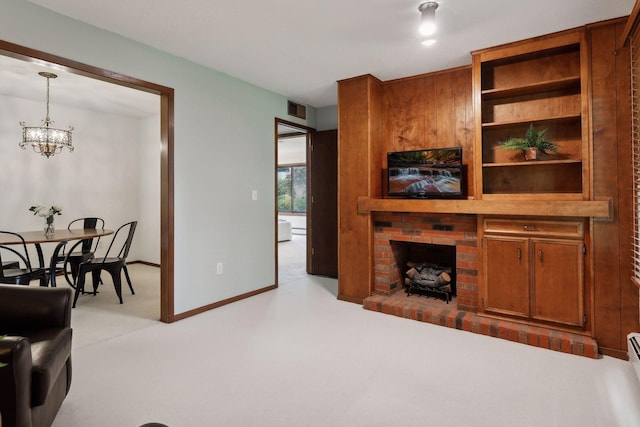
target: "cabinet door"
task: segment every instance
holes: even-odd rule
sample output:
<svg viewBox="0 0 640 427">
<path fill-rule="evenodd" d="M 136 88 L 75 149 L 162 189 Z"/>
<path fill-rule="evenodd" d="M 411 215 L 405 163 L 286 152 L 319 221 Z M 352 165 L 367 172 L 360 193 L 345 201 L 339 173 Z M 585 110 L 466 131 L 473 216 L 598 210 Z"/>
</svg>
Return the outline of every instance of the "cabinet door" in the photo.
<svg viewBox="0 0 640 427">
<path fill-rule="evenodd" d="M 484 308 L 486 312 L 491 312 L 525 317 L 529 316 L 530 295 L 529 290 L 529 263 L 528 238 L 511 238 L 487 236 L 484 240 L 484 253 L 483 257 L 485 290 L 484 295 Z"/>
<path fill-rule="evenodd" d="M 584 270 L 583 245 L 582 241 L 542 240 L 532 240 L 533 261 L 532 317 L 538 320 L 557 322 L 574 326 L 583 326 L 584 304 L 583 295 L 584 291 L 583 280 Z"/>
</svg>

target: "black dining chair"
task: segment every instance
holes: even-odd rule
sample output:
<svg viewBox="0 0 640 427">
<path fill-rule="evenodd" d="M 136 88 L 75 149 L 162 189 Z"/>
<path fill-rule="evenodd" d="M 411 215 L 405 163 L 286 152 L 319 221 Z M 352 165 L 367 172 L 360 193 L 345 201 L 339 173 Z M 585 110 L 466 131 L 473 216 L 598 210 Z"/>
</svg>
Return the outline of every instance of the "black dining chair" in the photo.
<svg viewBox="0 0 640 427">
<path fill-rule="evenodd" d="M 96 295 L 101 273 L 104 269 L 111 275 L 117 295 L 121 304 L 123 303 L 121 285 L 121 275 L 123 270 L 132 295 L 135 294 L 126 265 L 126 261 L 137 225 L 137 221 L 133 221 L 125 224 L 118 228 L 114 234 L 110 244 L 104 256 L 95 257 L 81 262 L 78 266 L 78 271 L 74 281 L 75 292 L 74 296 L 73 307 L 75 307 L 79 295 L 92 292 L 85 292 L 85 275 L 90 272 L 92 273 L 93 287 L 93 295 Z M 64 270 L 67 275 L 67 268 L 68 260 L 65 260 Z"/>
<path fill-rule="evenodd" d="M 19 262 L 15 261 L 2 261 L 1 265 L 2 267 L 2 269 L 8 269 L 19 268 Z"/>
<path fill-rule="evenodd" d="M 65 273 L 65 278 L 70 286 L 74 287 L 73 278 L 77 276 L 78 265 L 83 262 L 94 257 L 99 243 L 100 237 L 95 238 L 85 239 L 77 242 L 69 249 L 68 253 L 62 253 L 56 258 L 59 272 L 65 264 L 65 260 L 68 259 L 67 265 L 71 268 L 71 278 Z M 69 223 L 67 228 L 70 230 L 82 224 L 82 229 L 104 229 L 104 219 L 97 217 L 77 218 Z"/>
<path fill-rule="evenodd" d="M 7 267 L 0 269 L 0 283 L 6 284 L 29 285 L 32 280 L 39 280 L 41 286 L 47 286 L 50 280 L 52 287 L 56 286 L 55 276 L 56 270 L 56 260 L 60 253 L 63 249 L 67 242 L 59 242 L 55 249 L 48 267 L 44 266 L 34 267 L 31 263 L 27 246 L 23 237 L 17 233 L 5 231 L 0 231 L 0 235 L 9 235 L 14 237 L 14 240 L 21 242 L 14 245 L 0 245 L 0 263 L 10 265 Z M 2 260 L 4 254 L 5 261 Z"/>
</svg>

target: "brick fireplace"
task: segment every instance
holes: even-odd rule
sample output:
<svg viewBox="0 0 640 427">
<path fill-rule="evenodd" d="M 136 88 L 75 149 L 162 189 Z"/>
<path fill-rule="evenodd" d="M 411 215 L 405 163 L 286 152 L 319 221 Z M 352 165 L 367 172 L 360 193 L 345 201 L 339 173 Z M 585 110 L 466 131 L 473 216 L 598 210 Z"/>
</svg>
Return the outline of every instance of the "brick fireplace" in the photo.
<svg viewBox="0 0 640 427">
<path fill-rule="evenodd" d="M 477 216 L 470 214 L 452 214 L 371 212 L 373 221 L 374 249 L 374 294 L 364 299 L 363 305 L 365 309 L 474 333 L 500 338 L 529 345 L 592 358 L 598 358 L 598 343 L 589 336 L 519 322 L 479 315 L 478 271 L 481 259 L 477 236 Z M 455 296 L 449 304 L 444 301 L 417 295 L 408 296 L 404 291 L 403 270 L 411 252 L 416 251 L 410 247 L 417 244 L 427 246 L 438 245 L 454 247 L 455 269 Z M 417 251 L 433 251 L 433 247 L 426 249 L 422 248 Z M 439 249 L 435 251 L 446 252 Z"/>
<path fill-rule="evenodd" d="M 478 311 L 478 272 L 479 254 L 477 246 L 476 215 L 448 214 L 401 213 L 375 213 L 373 217 L 374 225 L 374 286 L 376 294 L 388 296 L 395 292 L 403 289 L 403 273 L 411 245 L 418 244 L 429 245 L 430 249 L 420 249 L 424 251 L 437 251 L 435 245 L 451 247 L 455 248 L 455 275 L 455 298 L 452 303 L 460 310 L 474 312 Z"/>
</svg>

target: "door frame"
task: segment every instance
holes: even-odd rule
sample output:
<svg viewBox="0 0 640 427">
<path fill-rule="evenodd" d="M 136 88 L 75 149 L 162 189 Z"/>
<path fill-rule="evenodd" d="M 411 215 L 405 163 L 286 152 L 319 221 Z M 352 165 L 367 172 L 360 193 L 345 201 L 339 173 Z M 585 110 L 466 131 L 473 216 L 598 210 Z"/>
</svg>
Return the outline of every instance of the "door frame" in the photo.
<svg viewBox="0 0 640 427">
<path fill-rule="evenodd" d="M 277 287 L 279 285 L 278 280 L 279 275 L 278 266 L 279 259 L 278 250 L 278 210 L 277 199 L 278 191 L 277 180 L 278 158 L 278 142 L 279 138 L 278 127 L 282 125 L 296 129 L 306 134 L 305 155 L 305 160 L 307 167 L 307 211 L 306 216 L 307 220 L 307 234 L 309 231 L 309 220 L 310 222 L 309 212 L 310 194 L 308 182 L 309 170 L 309 143 L 311 133 L 316 131 L 315 129 L 304 125 L 282 119 L 276 117 L 274 121 L 274 228 L 275 280 L 274 282 Z M 306 247 L 306 265 L 308 265 L 310 258 L 309 239 L 307 236 Z"/>
<path fill-rule="evenodd" d="M 75 61 L 34 49 L 0 40 L 0 54 L 29 62 L 54 64 L 58 68 L 67 72 L 155 94 L 160 96 L 160 134 L 161 140 L 160 171 L 161 175 L 160 190 L 161 232 L 161 254 L 160 258 L 161 284 L 160 321 L 170 324 L 176 320 L 174 310 L 174 89 Z"/>
</svg>

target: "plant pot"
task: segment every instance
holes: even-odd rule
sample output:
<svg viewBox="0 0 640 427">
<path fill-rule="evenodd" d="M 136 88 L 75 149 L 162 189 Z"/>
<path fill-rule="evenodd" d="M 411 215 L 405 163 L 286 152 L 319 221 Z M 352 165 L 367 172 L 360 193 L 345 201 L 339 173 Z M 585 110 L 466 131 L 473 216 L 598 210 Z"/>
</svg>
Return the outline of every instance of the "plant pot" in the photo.
<svg viewBox="0 0 640 427">
<path fill-rule="evenodd" d="M 537 148 L 533 147 L 531 147 L 524 151 L 525 160 L 529 161 L 532 160 L 538 160 L 538 152 Z"/>
</svg>

